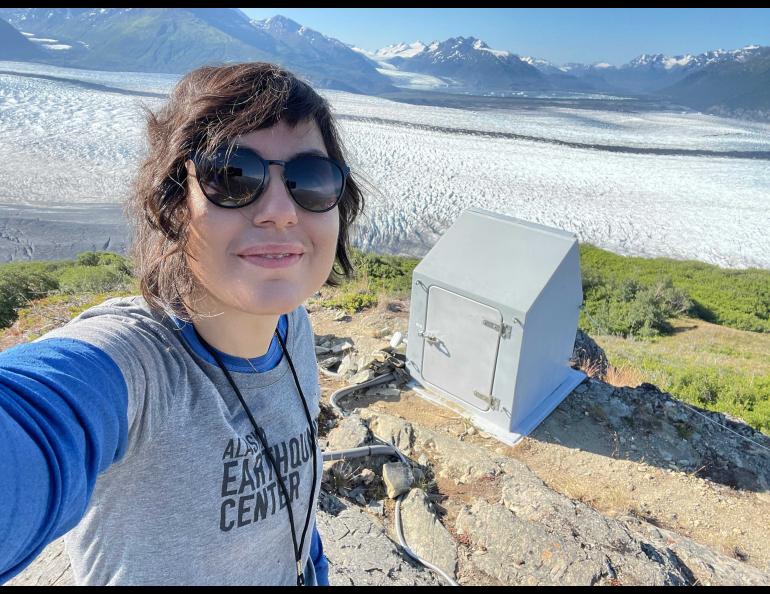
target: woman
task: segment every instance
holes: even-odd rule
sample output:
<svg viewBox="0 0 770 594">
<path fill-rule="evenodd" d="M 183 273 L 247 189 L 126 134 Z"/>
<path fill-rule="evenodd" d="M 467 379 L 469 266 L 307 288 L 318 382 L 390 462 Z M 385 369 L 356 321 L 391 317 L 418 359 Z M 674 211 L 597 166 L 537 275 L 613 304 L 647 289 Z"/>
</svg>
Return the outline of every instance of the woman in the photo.
<svg viewBox="0 0 770 594">
<path fill-rule="evenodd" d="M 133 231 L 132 254 L 142 296 L 110 299 L 38 339 L 0 353 L 0 535 L 0 584 L 22 571 L 47 544 L 63 534 L 77 584 L 326 584 L 327 564 L 314 520 L 323 461 L 316 437 L 320 394 L 312 329 L 303 302 L 324 284 L 337 285 L 332 269 L 335 259 L 348 279 L 353 271 L 347 252 L 349 227 L 364 207 L 361 190 L 350 175 L 327 102 L 290 73 L 269 63 L 251 63 L 199 68 L 182 78 L 159 114 L 148 113 L 148 151 L 126 210 Z"/>
</svg>

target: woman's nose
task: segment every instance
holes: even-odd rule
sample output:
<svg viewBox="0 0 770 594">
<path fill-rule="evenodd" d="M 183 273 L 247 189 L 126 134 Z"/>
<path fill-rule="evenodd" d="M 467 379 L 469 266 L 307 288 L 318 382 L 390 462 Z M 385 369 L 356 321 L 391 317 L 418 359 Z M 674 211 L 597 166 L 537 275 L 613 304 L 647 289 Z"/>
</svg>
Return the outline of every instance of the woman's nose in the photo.
<svg viewBox="0 0 770 594">
<path fill-rule="evenodd" d="M 255 202 L 256 207 L 253 212 L 253 222 L 257 225 L 271 222 L 280 227 L 298 223 L 298 206 L 289 193 L 283 178 L 283 166 L 278 164 L 270 164 L 268 184 L 261 196 Z"/>
</svg>

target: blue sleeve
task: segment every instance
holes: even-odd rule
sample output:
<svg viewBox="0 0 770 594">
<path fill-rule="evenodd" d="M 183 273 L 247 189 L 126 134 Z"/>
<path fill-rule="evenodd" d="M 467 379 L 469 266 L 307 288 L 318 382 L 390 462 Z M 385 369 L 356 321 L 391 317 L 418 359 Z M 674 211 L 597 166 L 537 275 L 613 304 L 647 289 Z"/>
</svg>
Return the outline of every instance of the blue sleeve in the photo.
<svg viewBox="0 0 770 594">
<path fill-rule="evenodd" d="M 316 579 L 319 586 L 329 586 L 328 575 L 328 561 L 323 551 L 323 546 L 316 525 L 314 524 L 311 543 L 310 553 L 314 566 L 316 575 Z"/>
<path fill-rule="evenodd" d="M 93 491 L 97 475 L 122 457 L 126 449 L 128 430 L 127 408 L 128 400 L 126 383 L 118 366 L 106 353 L 92 345 L 76 339 L 54 338 L 17 346 L 0 353 L 0 584 L 5 583 L 28 566 L 47 545 L 76 526 L 84 514 Z"/>
</svg>

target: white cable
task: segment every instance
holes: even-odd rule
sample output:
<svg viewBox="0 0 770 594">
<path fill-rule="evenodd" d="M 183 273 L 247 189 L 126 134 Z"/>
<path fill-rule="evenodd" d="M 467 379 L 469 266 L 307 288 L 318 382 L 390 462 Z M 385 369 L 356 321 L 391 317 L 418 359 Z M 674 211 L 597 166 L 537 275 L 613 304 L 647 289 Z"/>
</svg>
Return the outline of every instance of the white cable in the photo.
<svg viewBox="0 0 770 594">
<path fill-rule="evenodd" d="M 333 392 L 330 397 L 330 404 L 335 412 L 340 416 L 345 416 L 345 413 L 337 403 L 337 399 L 349 394 L 365 388 L 389 382 L 397 378 L 395 373 L 390 373 L 381 376 L 375 377 L 359 384 L 354 384 L 350 386 L 344 387 Z"/>
</svg>

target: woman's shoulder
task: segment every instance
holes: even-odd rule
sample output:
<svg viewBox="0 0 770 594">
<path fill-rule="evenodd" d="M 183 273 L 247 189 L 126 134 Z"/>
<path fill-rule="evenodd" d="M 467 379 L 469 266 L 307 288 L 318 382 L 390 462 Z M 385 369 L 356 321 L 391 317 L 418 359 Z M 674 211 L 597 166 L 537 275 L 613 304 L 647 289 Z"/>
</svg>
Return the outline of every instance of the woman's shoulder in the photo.
<svg viewBox="0 0 770 594">
<path fill-rule="evenodd" d="M 172 326 L 165 320 L 165 314 L 160 314 L 151 309 L 141 295 L 111 297 L 83 311 L 62 325 L 46 333 L 32 342 L 36 342 L 57 338 L 70 338 L 83 340 L 101 346 L 116 342 L 147 345 L 151 343 L 159 343 L 168 346 L 171 341 Z"/>
</svg>

